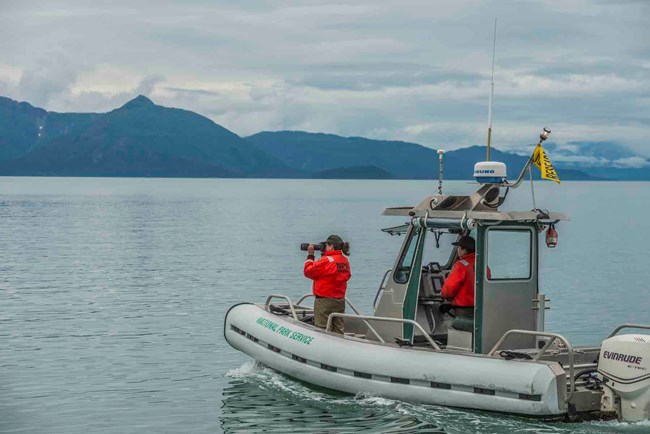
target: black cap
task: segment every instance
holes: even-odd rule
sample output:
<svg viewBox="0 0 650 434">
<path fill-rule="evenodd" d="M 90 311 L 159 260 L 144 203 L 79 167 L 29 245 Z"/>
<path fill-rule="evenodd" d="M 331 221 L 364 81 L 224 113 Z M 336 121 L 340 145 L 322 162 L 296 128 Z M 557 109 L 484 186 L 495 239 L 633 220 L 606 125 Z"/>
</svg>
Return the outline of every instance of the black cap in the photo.
<svg viewBox="0 0 650 434">
<path fill-rule="evenodd" d="M 336 245 L 334 244 L 341 245 L 343 244 L 343 241 L 341 237 L 337 235 L 331 235 L 327 238 L 326 242 L 330 244 L 331 245 Z"/>
<path fill-rule="evenodd" d="M 469 236 L 462 236 L 457 242 L 453 242 L 452 245 L 461 247 L 468 251 L 473 252 L 475 251 L 475 241 L 473 237 Z"/>
</svg>

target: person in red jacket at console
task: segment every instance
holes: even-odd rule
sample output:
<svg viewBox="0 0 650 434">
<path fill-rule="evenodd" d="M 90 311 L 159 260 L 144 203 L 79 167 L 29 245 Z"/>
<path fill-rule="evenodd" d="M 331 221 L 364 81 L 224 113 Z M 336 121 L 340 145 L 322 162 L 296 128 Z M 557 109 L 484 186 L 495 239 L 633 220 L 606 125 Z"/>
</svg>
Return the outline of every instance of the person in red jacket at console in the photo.
<svg viewBox="0 0 650 434">
<path fill-rule="evenodd" d="M 453 266 L 452 271 L 447 277 L 441 290 L 441 297 L 450 301 L 450 307 L 454 310 L 456 317 L 473 318 L 474 314 L 475 294 L 474 290 L 475 282 L 475 240 L 470 236 L 463 236 L 456 242 L 451 244 L 457 247 L 457 259 Z"/>
<path fill-rule="evenodd" d="M 317 261 L 315 260 L 313 243 L 308 246 L 308 257 L 304 264 L 304 275 L 313 281 L 313 293 L 315 297 L 314 310 L 314 323 L 316 327 L 326 328 L 328 318 L 331 313 L 345 313 L 345 298 L 347 283 L 351 276 L 350 265 L 346 256 L 349 255 L 349 243 L 345 242 L 337 235 L 330 235 L 327 239 L 322 257 Z M 332 320 L 332 331 L 343 335 L 343 319 L 335 316 Z"/>
</svg>

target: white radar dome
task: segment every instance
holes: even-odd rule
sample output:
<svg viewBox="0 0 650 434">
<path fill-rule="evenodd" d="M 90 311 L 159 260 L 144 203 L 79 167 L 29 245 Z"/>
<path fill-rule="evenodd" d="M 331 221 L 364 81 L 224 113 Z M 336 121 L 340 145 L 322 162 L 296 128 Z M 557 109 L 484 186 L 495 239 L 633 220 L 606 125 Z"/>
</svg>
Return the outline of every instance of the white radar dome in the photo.
<svg viewBox="0 0 650 434">
<path fill-rule="evenodd" d="M 474 167 L 474 176 L 477 182 L 484 184 L 487 183 L 502 184 L 507 176 L 506 171 L 506 165 L 501 162 L 491 161 L 477 162 Z"/>
</svg>

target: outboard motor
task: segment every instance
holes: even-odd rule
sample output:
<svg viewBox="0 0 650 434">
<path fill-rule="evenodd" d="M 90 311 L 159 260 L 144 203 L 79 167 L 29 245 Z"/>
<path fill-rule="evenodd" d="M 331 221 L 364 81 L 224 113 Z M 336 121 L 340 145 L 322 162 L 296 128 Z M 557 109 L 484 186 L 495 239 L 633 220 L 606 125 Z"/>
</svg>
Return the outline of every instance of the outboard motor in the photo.
<svg viewBox="0 0 650 434">
<path fill-rule="evenodd" d="M 616 412 L 619 420 L 626 421 L 638 421 L 650 418 L 650 335 L 620 335 L 604 340 L 601 348 L 598 366 L 598 372 L 604 386 L 604 393 L 601 400 L 601 410 L 605 412 Z"/>
</svg>

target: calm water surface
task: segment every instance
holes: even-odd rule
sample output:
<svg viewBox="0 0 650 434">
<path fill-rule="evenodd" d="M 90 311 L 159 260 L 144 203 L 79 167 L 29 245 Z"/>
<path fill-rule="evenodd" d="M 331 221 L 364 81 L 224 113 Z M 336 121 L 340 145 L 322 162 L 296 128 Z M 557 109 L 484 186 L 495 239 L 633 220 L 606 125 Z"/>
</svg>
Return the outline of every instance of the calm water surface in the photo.
<svg viewBox="0 0 650 434">
<path fill-rule="evenodd" d="M 254 363 L 243 354 L 231 349 L 223 339 L 223 316 L 230 305 L 242 301 L 262 301 L 271 291 L 297 297 L 309 292 L 309 283 L 302 276 L 303 253 L 297 249 L 300 242 L 318 241 L 335 232 L 351 241 L 353 275 L 347 295 L 368 313 L 383 271 L 391 267 L 402 238 L 386 236 L 378 229 L 402 223 L 403 219 L 379 216 L 385 206 L 414 205 L 436 188 L 434 181 L 232 180 L 36 178 L 0 178 L 0 432 L 53 433 L 193 432 L 445 432 L 638 433 L 650 431 L 650 423 L 630 424 L 615 423 L 549 424 L 516 417 L 420 405 L 369 396 L 335 395 L 288 379 Z M 552 300 L 547 329 L 563 333 L 576 344 L 599 343 L 619 322 L 650 322 L 650 298 L 647 247 L 650 242 L 650 183 L 536 183 L 537 206 L 569 213 L 573 221 L 559 225 L 560 245 L 554 250 L 543 249 L 542 287 Z M 532 209 L 529 188 L 525 186 L 510 194 L 509 208 Z M 467 194 L 477 188 L 470 182 L 448 182 L 447 192 Z"/>
</svg>

